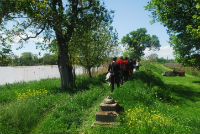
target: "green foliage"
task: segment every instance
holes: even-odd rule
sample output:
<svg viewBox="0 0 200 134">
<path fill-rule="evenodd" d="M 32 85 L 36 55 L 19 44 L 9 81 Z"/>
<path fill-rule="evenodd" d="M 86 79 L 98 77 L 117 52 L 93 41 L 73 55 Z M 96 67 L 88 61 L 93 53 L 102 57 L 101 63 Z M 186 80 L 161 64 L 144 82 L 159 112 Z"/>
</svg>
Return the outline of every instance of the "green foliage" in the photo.
<svg viewBox="0 0 200 134">
<path fill-rule="evenodd" d="M 186 66 L 190 66 L 195 67 L 199 69 L 200 69 L 200 63 L 198 62 L 200 59 L 200 54 L 198 48 L 199 50 L 199 39 L 190 38 L 192 37 L 186 35 L 184 38 L 182 35 L 178 35 L 180 36 L 171 36 L 171 42 L 170 40 L 171 46 L 172 44 L 175 51 L 174 53 L 176 57 L 176 61 L 180 63 L 182 63 Z"/>
<path fill-rule="evenodd" d="M 1 42 L 0 40 L 0 65 L 3 66 L 7 66 L 10 62 L 10 56 L 13 54 L 11 49 L 11 45 L 7 45 L 5 44 L 5 40 L 4 40 Z M 1 36 L 0 36 L 0 38 L 3 38 Z M 0 39 L 1 40 L 3 39 L 1 39 Z"/>
<path fill-rule="evenodd" d="M 34 54 L 33 54 L 30 52 L 23 52 L 25 53 L 21 53 L 23 54 L 19 57 L 15 55 L 11 57 L 10 58 L 8 62 L 8 65 L 17 66 L 25 66 L 40 65 L 57 65 L 57 55 L 55 54 L 51 54 L 47 53 L 43 55 L 44 56 L 39 58 L 38 55 Z"/>
<path fill-rule="evenodd" d="M 78 64 L 79 64 L 88 70 L 90 78 L 91 76 L 91 68 L 94 67 L 98 67 L 104 63 L 110 55 L 114 48 L 115 47 L 117 46 L 117 36 L 116 32 L 114 32 L 110 26 L 103 26 L 103 25 L 96 29 L 95 30 L 86 32 L 80 37 L 80 35 L 76 35 L 73 39 L 72 43 L 75 44 L 72 46 L 76 46 L 74 48 L 77 54 Z"/>
<path fill-rule="evenodd" d="M 163 25 L 167 27 L 170 35 L 170 43 L 173 47 L 175 51 L 175 55 L 178 62 L 183 63 L 187 65 L 195 67 L 200 68 L 199 59 L 200 59 L 199 44 L 200 37 L 199 28 L 200 17 L 198 16 L 200 15 L 199 4 L 200 4 L 198 0 L 186 0 L 188 1 L 182 0 L 178 1 L 170 0 L 151 0 L 146 7 L 146 9 L 150 11 L 155 22 L 156 21 L 160 21 Z"/>
<path fill-rule="evenodd" d="M 22 54 L 20 58 L 20 61 L 21 65 L 28 65 L 29 66 L 34 65 L 36 60 L 37 60 L 37 56 L 32 54 L 31 52 L 26 52 L 22 53 Z"/>
<path fill-rule="evenodd" d="M 57 63 L 57 55 L 55 54 L 49 54 L 48 53 L 44 54 L 44 56 L 40 59 L 42 60 L 44 65 L 56 65 Z"/>
<path fill-rule="evenodd" d="M 128 49 L 130 49 L 128 53 L 129 53 L 129 57 L 134 58 L 139 58 L 144 55 L 144 50 L 147 48 L 151 50 L 152 49 L 159 49 L 160 45 L 158 38 L 156 35 L 152 35 L 152 36 L 148 34 L 147 35 L 147 30 L 145 28 L 141 28 L 131 32 L 130 33 L 123 37 L 121 42 L 123 43 L 121 44 L 126 44 L 128 45 Z"/>
</svg>

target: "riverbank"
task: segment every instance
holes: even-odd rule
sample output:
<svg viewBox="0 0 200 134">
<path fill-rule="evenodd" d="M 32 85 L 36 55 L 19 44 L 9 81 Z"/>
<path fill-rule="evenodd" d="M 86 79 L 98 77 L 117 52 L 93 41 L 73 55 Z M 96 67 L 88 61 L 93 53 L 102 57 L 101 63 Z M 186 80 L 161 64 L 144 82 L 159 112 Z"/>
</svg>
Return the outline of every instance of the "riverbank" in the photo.
<svg viewBox="0 0 200 134">
<path fill-rule="evenodd" d="M 165 133 L 175 134 L 179 133 L 186 134 L 191 134 L 198 133 L 200 130 L 199 121 L 200 123 L 200 106 L 200 90 L 199 77 L 193 76 L 186 73 L 186 77 L 165 77 L 160 74 L 168 69 L 162 65 L 154 63 L 144 66 L 152 71 L 146 72 L 143 66 L 140 69 L 140 71 L 135 72 L 130 80 L 114 90 L 114 92 L 111 96 L 116 100 L 118 100 L 120 105 L 124 107 L 124 112 L 122 112 L 117 120 L 120 124 L 117 126 L 109 128 L 98 126 L 91 128 L 91 126 L 95 120 L 95 114 L 99 109 L 99 105 L 110 92 L 109 86 L 105 81 L 105 75 L 101 75 L 90 79 L 86 76 L 78 76 L 76 81 L 77 87 L 66 91 L 60 90 L 60 80 L 56 78 L 52 79 L 48 79 L 23 83 L 11 84 L 0 86 L 0 133 L 39 133 L 65 133 L 98 134 L 102 133 L 107 134 L 122 134 L 126 133 L 137 134 L 167 134 Z"/>
</svg>

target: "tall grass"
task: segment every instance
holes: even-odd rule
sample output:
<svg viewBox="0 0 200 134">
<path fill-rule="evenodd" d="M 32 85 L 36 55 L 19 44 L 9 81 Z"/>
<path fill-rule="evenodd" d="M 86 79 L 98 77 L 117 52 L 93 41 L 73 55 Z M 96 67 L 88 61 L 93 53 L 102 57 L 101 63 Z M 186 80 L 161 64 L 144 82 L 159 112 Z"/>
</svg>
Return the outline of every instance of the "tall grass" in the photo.
<svg viewBox="0 0 200 134">
<path fill-rule="evenodd" d="M 102 96 L 107 92 L 106 87 L 103 83 L 104 83 L 103 75 L 90 79 L 85 76 L 78 77 L 76 82 L 77 87 L 66 92 L 57 87 L 59 86 L 61 80 L 57 79 L 50 79 L 44 80 L 25 83 L 21 83 L 5 85 L 1 88 L 0 93 L 6 91 L 6 95 L 11 97 L 8 98 L 1 95 L 0 118 L 0 133 L 50 133 L 54 132 L 57 133 L 61 133 L 72 130 L 76 131 L 75 130 L 76 126 L 80 125 L 83 120 L 81 116 L 85 114 L 82 114 L 89 108 Z M 20 94 L 22 98 L 18 99 L 18 94 Z M 42 88 L 45 88 L 45 90 L 39 90 Z M 41 92 L 45 91 L 45 93 Z"/>
<path fill-rule="evenodd" d="M 56 92 L 60 92 L 60 79 L 52 78 L 54 79 L 43 79 L 39 81 L 23 82 L 18 83 L 10 84 L 1 85 L 0 88 L 0 105 L 3 105 L 9 103 L 13 101 L 16 101 L 17 97 L 17 93 L 19 93 L 23 90 L 25 90 L 32 89 L 30 90 L 37 89 L 46 89 L 51 93 Z"/>
<path fill-rule="evenodd" d="M 83 92 L 79 92 L 75 95 L 70 98 L 66 101 L 61 104 L 55 109 L 51 113 L 46 119 L 42 121 L 35 131 L 35 133 L 44 133 L 42 132 L 49 133 L 77 133 L 77 130 L 83 122 L 84 120 L 85 115 L 89 115 L 89 113 L 87 113 L 89 108 L 93 106 L 96 101 L 104 99 L 101 97 L 104 96 L 105 96 L 106 90 L 105 86 L 104 88 L 93 88 L 87 91 Z"/>
<path fill-rule="evenodd" d="M 0 132 L 4 134 L 12 133 L 27 133 L 35 126 L 36 126 L 39 121 L 49 112 L 55 107 L 57 103 L 60 103 L 68 97 L 70 95 L 64 94 L 59 94 L 55 95 L 52 95 L 36 97 L 29 98 L 22 100 L 18 101 L 14 101 L 8 104 L 1 107 L 0 114 Z"/>
</svg>

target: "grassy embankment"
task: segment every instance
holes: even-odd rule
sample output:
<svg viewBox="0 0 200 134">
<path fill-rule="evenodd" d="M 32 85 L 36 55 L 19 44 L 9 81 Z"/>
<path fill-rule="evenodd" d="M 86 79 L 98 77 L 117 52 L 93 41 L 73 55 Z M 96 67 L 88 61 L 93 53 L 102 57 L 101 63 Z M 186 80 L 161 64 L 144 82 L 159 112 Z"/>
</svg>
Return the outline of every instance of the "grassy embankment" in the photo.
<svg viewBox="0 0 200 134">
<path fill-rule="evenodd" d="M 86 132 L 90 133 L 122 133 L 151 134 L 149 133 L 156 134 L 156 133 L 160 134 L 171 133 L 169 134 L 179 133 L 192 134 L 200 132 L 200 114 L 199 116 L 200 108 L 199 106 L 200 102 L 200 78 L 186 73 L 186 77 L 167 77 L 160 75 L 165 71 L 169 70 L 169 69 L 160 64 L 148 64 L 144 67 L 152 72 L 145 72 L 143 66 L 140 71 L 134 74 L 134 79 L 127 82 L 117 90 L 114 91 L 113 97 L 117 100 L 119 100 L 120 104 L 125 107 L 125 111 L 119 119 L 121 123 L 120 126 L 108 129 L 99 127 L 93 129 Z"/>
<path fill-rule="evenodd" d="M 24 83 L 11 84 L 0 86 L 0 133 L 4 134 L 19 133 L 59 133 L 76 132 L 78 127 L 84 122 L 86 117 L 90 116 L 91 114 L 95 115 L 95 106 L 99 104 L 108 92 L 108 86 L 104 83 L 104 79 L 102 76 L 94 77 L 92 80 L 84 76 L 79 76 L 77 79 L 77 89 L 71 89 L 70 92 L 63 91 L 59 88 L 60 86 L 60 79 L 49 79 Z"/>
<path fill-rule="evenodd" d="M 125 83 L 119 88 L 115 90 L 112 97 L 120 103 L 124 108 L 125 112 L 121 113 L 120 117 L 116 120 L 120 121 L 120 125 L 109 128 L 95 126 L 94 129 L 90 127 L 95 120 L 95 114 L 98 109 L 99 111 L 99 104 L 109 92 L 109 88 L 101 76 L 95 78 L 91 80 L 85 77 L 78 77 L 77 84 L 78 87 L 70 92 L 64 92 L 59 89 L 60 83 L 59 79 L 50 79 L 37 82 L 33 82 L 14 84 L 2 86 L 0 88 L 0 132 L 3 133 L 92 133 L 103 134 L 118 133 L 155 134 L 176 133 L 191 134 L 200 132 L 200 106 L 200 78 L 194 75 L 186 74 L 186 77 L 165 77 L 160 74 L 169 69 L 160 64 L 149 64 L 145 67 L 152 70 L 149 72 L 144 71 L 144 67 L 133 75 L 133 79 Z M 37 91 L 33 89 L 42 89 Z"/>
</svg>

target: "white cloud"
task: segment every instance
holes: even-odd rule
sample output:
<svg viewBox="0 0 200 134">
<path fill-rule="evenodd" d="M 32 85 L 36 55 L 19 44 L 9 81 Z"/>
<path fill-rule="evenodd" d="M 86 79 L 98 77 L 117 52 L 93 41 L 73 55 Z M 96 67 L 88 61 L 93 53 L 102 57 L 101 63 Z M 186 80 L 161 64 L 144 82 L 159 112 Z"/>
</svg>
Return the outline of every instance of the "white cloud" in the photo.
<svg viewBox="0 0 200 134">
<path fill-rule="evenodd" d="M 147 56 L 153 53 L 159 54 L 158 55 L 158 57 L 162 58 L 161 57 L 170 59 L 174 59 L 173 53 L 173 49 L 174 48 L 170 47 L 170 45 L 166 45 L 168 46 L 164 46 L 160 47 L 160 50 L 158 51 L 148 51 L 148 49 L 145 50 L 144 53 L 145 51 L 145 56 Z"/>
</svg>

